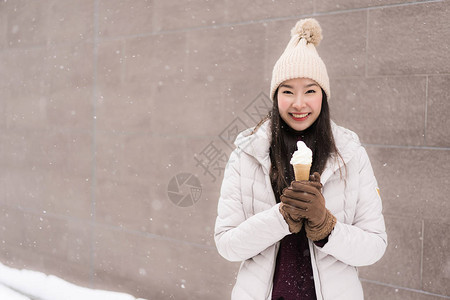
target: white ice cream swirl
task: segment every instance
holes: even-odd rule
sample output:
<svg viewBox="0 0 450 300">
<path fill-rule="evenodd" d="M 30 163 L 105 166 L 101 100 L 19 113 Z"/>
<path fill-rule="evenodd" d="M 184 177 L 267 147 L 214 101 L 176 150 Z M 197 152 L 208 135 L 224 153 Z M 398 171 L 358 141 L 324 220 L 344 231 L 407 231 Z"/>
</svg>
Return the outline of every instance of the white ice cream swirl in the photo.
<svg viewBox="0 0 450 300">
<path fill-rule="evenodd" d="M 299 164 L 312 164 L 312 152 L 306 145 L 303 141 L 299 141 L 298 140 L 297 145 L 298 150 L 294 152 L 290 162 L 292 165 Z"/>
</svg>

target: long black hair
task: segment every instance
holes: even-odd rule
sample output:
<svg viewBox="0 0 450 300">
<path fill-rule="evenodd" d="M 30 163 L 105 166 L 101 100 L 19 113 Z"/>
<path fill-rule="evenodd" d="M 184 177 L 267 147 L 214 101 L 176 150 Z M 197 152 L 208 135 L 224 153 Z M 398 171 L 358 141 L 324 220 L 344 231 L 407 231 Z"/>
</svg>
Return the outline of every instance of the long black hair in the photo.
<svg viewBox="0 0 450 300">
<path fill-rule="evenodd" d="M 311 173 L 318 172 L 321 174 L 325 168 L 327 161 L 330 157 L 341 158 L 335 143 L 332 132 L 330 114 L 327 97 L 322 89 L 322 102 L 321 111 L 317 119 L 310 127 L 303 131 L 297 131 L 291 128 L 281 117 L 278 108 L 278 103 L 277 92 L 275 90 L 272 111 L 259 123 L 261 124 L 270 119 L 271 134 L 270 157 L 272 164 L 270 174 L 271 183 L 278 202 L 283 189 L 289 185 L 294 178 L 294 172 L 290 160 L 294 151 L 297 150 L 296 143 L 301 140 L 312 150 L 313 154 Z M 254 129 L 256 131 L 259 126 Z"/>
</svg>

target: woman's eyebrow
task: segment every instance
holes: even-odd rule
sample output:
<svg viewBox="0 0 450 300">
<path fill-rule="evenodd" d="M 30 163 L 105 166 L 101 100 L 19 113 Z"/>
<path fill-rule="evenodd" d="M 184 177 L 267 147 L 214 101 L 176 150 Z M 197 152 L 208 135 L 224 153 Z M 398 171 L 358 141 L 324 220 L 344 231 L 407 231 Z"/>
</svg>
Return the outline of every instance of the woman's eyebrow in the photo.
<svg viewBox="0 0 450 300">
<path fill-rule="evenodd" d="M 280 88 L 283 87 L 292 89 L 294 88 L 290 85 L 286 84 L 282 84 L 281 83 Z"/>
<path fill-rule="evenodd" d="M 316 83 L 312 83 L 307 85 L 304 87 L 307 88 L 314 86 L 318 86 L 318 84 Z"/>
</svg>

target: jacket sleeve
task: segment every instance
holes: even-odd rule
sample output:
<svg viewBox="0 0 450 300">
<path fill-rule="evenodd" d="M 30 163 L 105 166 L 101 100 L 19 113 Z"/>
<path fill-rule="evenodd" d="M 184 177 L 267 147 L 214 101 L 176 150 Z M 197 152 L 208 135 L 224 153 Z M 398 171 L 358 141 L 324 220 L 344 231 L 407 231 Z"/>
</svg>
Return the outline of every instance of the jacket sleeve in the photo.
<svg viewBox="0 0 450 300">
<path fill-rule="evenodd" d="M 385 225 L 382 213 L 382 204 L 378 189 L 377 181 L 374 175 L 372 167 L 365 149 L 361 147 L 359 153 L 359 174 L 352 174 L 349 176 L 359 176 L 358 199 L 356 205 L 355 215 L 352 224 L 346 224 L 338 221 L 330 235 L 327 243 L 320 250 L 349 265 L 358 266 L 365 266 L 370 265 L 378 261 L 384 254 L 387 244 L 387 236 L 385 230 Z"/>
<path fill-rule="evenodd" d="M 264 211 L 255 214 L 247 218 L 247 214 L 244 209 L 241 190 L 241 175 L 240 170 L 243 153 L 236 149 L 231 155 L 225 171 L 218 204 L 218 214 L 215 225 L 215 241 L 219 254 L 229 261 L 243 261 L 253 257 L 274 244 L 290 233 L 288 226 L 279 211 L 279 203 Z"/>
</svg>

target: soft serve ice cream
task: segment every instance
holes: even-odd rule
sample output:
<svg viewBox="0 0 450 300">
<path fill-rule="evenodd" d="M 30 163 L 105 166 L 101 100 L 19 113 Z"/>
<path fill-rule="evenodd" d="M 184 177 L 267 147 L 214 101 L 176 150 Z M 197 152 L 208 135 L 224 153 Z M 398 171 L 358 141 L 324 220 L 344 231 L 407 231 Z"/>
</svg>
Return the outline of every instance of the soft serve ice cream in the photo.
<svg viewBox="0 0 450 300">
<path fill-rule="evenodd" d="M 312 162 L 312 151 L 306 145 L 303 141 L 297 141 L 297 150 L 294 152 L 290 161 L 294 168 L 295 178 L 296 181 L 309 180 L 309 175 Z"/>
</svg>

